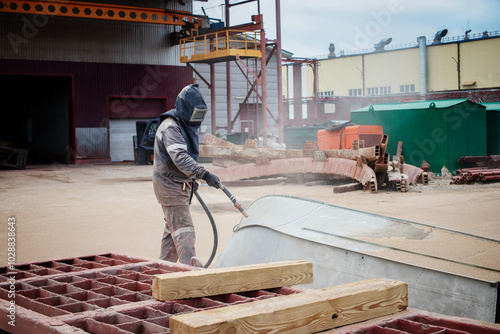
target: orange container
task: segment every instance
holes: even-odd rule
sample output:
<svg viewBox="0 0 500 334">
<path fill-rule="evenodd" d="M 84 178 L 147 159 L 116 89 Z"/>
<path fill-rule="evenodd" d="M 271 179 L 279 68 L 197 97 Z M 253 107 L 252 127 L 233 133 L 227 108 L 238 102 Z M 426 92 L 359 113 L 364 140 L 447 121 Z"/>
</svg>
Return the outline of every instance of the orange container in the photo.
<svg viewBox="0 0 500 334">
<path fill-rule="evenodd" d="M 368 147 L 380 145 L 383 135 L 383 126 L 365 125 L 346 126 L 344 129 L 334 132 L 330 132 L 324 129 L 318 131 L 317 135 L 318 139 L 318 145 L 320 150 L 345 149 L 351 149 L 353 140 L 364 140 L 364 147 Z"/>
</svg>

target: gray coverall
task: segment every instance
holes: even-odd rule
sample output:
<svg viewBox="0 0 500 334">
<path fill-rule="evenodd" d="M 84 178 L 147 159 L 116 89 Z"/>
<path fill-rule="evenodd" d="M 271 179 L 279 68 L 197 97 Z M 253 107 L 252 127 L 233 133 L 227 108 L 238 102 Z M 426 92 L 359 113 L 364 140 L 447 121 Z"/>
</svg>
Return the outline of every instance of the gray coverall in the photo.
<svg viewBox="0 0 500 334">
<path fill-rule="evenodd" d="M 161 246 L 161 259 L 175 262 L 179 259 L 180 263 L 190 264 L 191 258 L 195 256 L 195 233 L 189 209 L 192 182 L 196 179 L 201 179 L 207 170 L 195 161 L 188 153 L 186 144 L 177 121 L 173 118 L 167 118 L 160 125 L 156 134 L 154 152 L 153 183 L 154 191 L 158 201 L 161 205 L 164 213 L 165 225 Z"/>
</svg>

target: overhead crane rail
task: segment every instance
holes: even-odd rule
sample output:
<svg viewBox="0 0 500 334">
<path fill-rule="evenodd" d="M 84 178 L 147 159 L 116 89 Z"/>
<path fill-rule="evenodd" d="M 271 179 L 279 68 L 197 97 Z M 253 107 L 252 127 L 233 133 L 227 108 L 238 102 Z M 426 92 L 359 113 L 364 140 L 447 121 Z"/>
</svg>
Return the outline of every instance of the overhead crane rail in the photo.
<svg viewBox="0 0 500 334">
<path fill-rule="evenodd" d="M 226 30 L 180 39 L 180 62 L 185 63 L 207 63 L 224 62 L 234 60 L 239 56 L 240 59 L 249 58 L 261 58 L 262 54 L 260 47 L 260 41 L 256 39 L 258 32 L 254 32 L 235 30 Z"/>
<path fill-rule="evenodd" d="M 27 14 L 85 18 L 133 22 L 162 24 L 169 25 L 185 26 L 188 22 L 196 28 L 200 28 L 202 24 L 202 19 L 209 19 L 204 16 L 193 15 L 189 12 L 185 11 L 169 11 L 161 9 L 136 7 L 105 4 L 65 1 L 52 1 L 8 0 L 0 0 L 0 12 Z"/>
</svg>

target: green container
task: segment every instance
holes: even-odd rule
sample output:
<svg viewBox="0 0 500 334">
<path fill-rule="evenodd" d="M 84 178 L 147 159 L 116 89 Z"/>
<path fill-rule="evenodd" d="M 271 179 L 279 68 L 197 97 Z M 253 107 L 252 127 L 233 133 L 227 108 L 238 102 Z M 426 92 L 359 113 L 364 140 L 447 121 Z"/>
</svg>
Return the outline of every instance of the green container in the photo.
<svg viewBox="0 0 500 334">
<path fill-rule="evenodd" d="M 227 141 L 234 144 L 239 145 L 245 145 L 246 139 L 250 138 L 249 137 L 249 134 L 246 132 L 234 132 L 236 133 L 227 134 Z"/>
<path fill-rule="evenodd" d="M 284 139 L 287 149 L 302 149 L 306 141 L 317 141 L 317 134 L 318 130 L 324 129 L 326 125 L 321 125 L 317 126 L 293 127 L 284 128 Z"/>
<path fill-rule="evenodd" d="M 384 131 L 389 137 L 387 151 L 391 156 L 395 155 L 399 141 L 403 141 L 403 155 L 406 163 L 419 167 L 423 160 L 430 164 L 432 172 L 440 172 L 444 165 L 451 171 L 468 166 L 459 164 L 456 160 L 465 156 L 485 156 L 487 151 L 486 130 L 486 107 L 464 99 L 455 99 L 457 100 L 427 101 L 372 105 L 351 112 L 352 123 L 363 125 L 379 125 L 383 127 Z"/>
<path fill-rule="evenodd" d="M 486 107 L 487 131 L 487 155 L 500 155 L 500 101 L 495 103 L 486 103 L 480 104 Z"/>
</svg>

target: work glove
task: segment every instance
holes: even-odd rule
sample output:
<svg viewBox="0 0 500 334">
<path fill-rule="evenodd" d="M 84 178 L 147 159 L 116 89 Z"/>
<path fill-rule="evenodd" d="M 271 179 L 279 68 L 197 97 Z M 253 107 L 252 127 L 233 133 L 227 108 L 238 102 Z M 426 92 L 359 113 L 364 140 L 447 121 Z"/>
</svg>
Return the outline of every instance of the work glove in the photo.
<svg viewBox="0 0 500 334">
<path fill-rule="evenodd" d="M 207 171 L 203 176 L 202 178 L 208 185 L 217 189 L 219 188 L 219 184 L 220 182 L 219 178 L 215 175 Z"/>
</svg>

